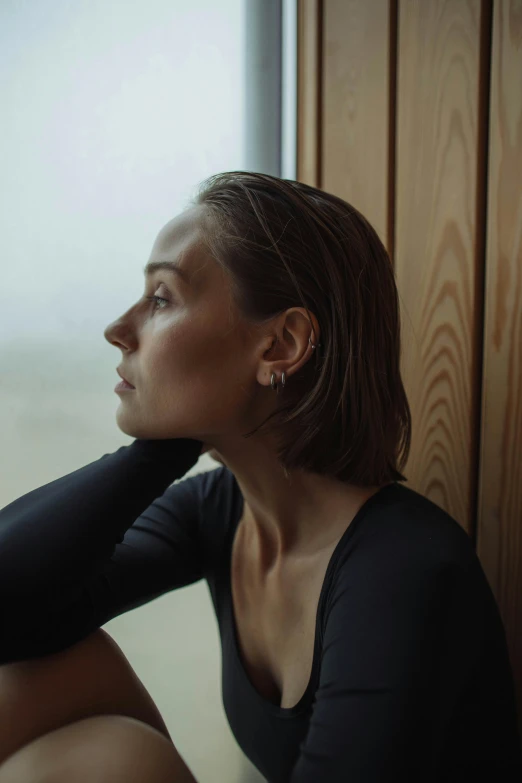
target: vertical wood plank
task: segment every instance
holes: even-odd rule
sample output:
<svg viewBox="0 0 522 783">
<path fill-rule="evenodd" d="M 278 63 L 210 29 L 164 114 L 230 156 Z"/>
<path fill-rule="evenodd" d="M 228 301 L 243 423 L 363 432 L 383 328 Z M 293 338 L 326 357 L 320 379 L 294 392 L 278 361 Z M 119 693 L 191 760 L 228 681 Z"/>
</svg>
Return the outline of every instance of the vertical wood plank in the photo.
<svg viewBox="0 0 522 783">
<path fill-rule="evenodd" d="M 297 15 L 297 180 L 314 187 L 320 187 L 321 177 L 320 173 L 321 163 L 320 146 L 322 117 L 320 108 L 322 77 L 322 24 L 323 4 L 322 0 L 298 0 Z"/>
<path fill-rule="evenodd" d="M 477 551 L 500 608 L 504 623 L 517 690 L 521 738 L 522 734 L 522 3 L 518 0 L 498 0 L 494 5 L 491 80 L 487 238 L 481 456 L 479 480 L 479 502 Z"/>
<path fill-rule="evenodd" d="M 390 7 L 396 5 L 388 0 L 324 0 L 323 61 L 324 77 L 322 103 L 322 188 L 348 201 L 363 213 L 373 225 L 383 242 L 390 251 L 389 178 L 390 61 Z"/>
<path fill-rule="evenodd" d="M 478 442 L 477 368 L 481 353 L 480 339 L 482 303 L 477 295 L 477 275 L 482 276 L 477 239 L 477 199 L 480 128 L 479 97 L 481 3 L 477 0 L 431 0 L 427 3 L 401 0 L 399 7 L 395 266 L 402 310 L 403 338 L 402 372 L 412 412 L 413 426 L 412 446 L 407 468 L 410 485 L 448 511 L 470 534 L 474 533 L 475 464 Z"/>
</svg>

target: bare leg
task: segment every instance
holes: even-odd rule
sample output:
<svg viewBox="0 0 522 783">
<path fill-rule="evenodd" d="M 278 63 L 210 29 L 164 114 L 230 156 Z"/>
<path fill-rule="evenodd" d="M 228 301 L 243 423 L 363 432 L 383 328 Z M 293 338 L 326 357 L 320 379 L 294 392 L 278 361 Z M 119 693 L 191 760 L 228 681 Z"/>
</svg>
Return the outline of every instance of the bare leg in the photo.
<svg viewBox="0 0 522 783">
<path fill-rule="evenodd" d="M 61 652 L 40 658 L 8 664 L 0 667 L 0 713 L 10 717 L 0 723 L 0 764 L 15 751 L 42 735 L 87 717 L 102 715 L 120 715 L 130 717 L 149 725 L 171 740 L 165 723 L 153 700 L 117 644 L 105 631 L 99 629 L 83 640 Z"/>
<path fill-rule="evenodd" d="M 20 749 L 0 765 L 0 783 L 198 783 L 174 746 L 165 736 L 146 724 L 128 717 L 106 715 L 83 719 L 42 736 Z"/>
</svg>

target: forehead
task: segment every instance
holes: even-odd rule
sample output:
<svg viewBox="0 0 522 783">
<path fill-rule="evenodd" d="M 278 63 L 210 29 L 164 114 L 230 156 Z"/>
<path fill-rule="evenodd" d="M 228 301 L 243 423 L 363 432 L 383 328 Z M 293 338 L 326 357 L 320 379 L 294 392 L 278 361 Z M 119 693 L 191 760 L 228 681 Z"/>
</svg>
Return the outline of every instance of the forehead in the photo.
<svg viewBox="0 0 522 783">
<path fill-rule="evenodd" d="M 147 267 L 161 266 L 161 262 L 168 262 L 179 269 L 184 279 L 192 283 L 205 277 L 212 272 L 211 258 L 203 242 L 203 236 L 200 224 L 200 215 L 198 209 L 190 209 L 169 221 L 159 232 L 153 246 L 150 257 L 144 272 L 147 272 Z"/>
<path fill-rule="evenodd" d="M 201 243 L 202 235 L 197 213 L 193 210 L 189 210 L 178 215 L 163 226 L 159 232 L 154 243 L 151 259 L 156 258 L 158 254 L 166 258 L 168 254 L 178 254 L 182 251 L 189 252 L 196 246 Z"/>
</svg>

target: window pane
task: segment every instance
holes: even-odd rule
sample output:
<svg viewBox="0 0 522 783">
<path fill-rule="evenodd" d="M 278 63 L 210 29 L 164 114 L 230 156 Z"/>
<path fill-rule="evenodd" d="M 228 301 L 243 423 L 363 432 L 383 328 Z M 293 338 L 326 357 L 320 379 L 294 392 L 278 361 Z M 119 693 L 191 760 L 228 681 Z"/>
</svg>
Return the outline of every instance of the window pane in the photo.
<svg viewBox="0 0 522 783">
<path fill-rule="evenodd" d="M 0 48 L 2 125 L 0 151 L 2 176 L 0 322 L 0 418 L 4 448 L 0 460 L 0 508 L 25 493 L 90 462 L 132 440 L 118 429 L 114 416 L 120 399 L 113 391 L 122 354 L 104 339 L 103 329 L 143 294 L 143 268 L 160 227 L 184 209 L 200 181 L 217 172 L 250 168 L 244 152 L 245 0 L 149 0 L 140 4 L 121 0 L 41 0 L 31 3 L 3 0 L 0 7 Z M 169 594 L 110 622 L 106 629 L 115 637 L 158 705 L 175 740 L 198 779 L 229 782 L 259 779 L 233 740 L 221 703 L 218 635 L 206 585 L 202 582 Z M 197 715 L 198 736 L 188 728 Z"/>
</svg>

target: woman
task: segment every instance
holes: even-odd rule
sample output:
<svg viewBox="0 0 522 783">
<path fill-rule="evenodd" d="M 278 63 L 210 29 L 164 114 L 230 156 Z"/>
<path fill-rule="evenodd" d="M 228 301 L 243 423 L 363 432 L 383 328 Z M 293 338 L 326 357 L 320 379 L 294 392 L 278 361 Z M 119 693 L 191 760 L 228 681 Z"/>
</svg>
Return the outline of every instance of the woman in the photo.
<svg viewBox="0 0 522 783">
<path fill-rule="evenodd" d="M 367 219 L 342 199 L 303 184 L 257 173 L 231 172 L 209 178 L 190 207 L 160 230 L 147 265 L 144 296 L 105 330 L 105 338 L 121 351 L 118 426 L 135 441 L 18 499 L 0 511 L 0 580 L 6 605 L 2 651 L 4 700 L 14 717 L 0 747 L 0 781 L 139 781 L 176 783 L 196 780 L 176 749 L 157 709 L 119 649 L 100 628 L 112 618 L 179 587 L 207 579 L 221 634 L 223 705 L 239 745 L 268 781 L 299 783 L 350 781 L 468 781 L 479 775 L 496 783 L 519 780 L 522 767 L 513 684 L 502 619 L 466 531 L 440 507 L 401 483 L 411 437 L 410 410 L 400 374 L 400 326 L 397 288 L 388 254 Z M 222 466 L 177 482 L 207 450 Z M 36 693 L 47 700 L 45 708 L 35 707 Z M 57 700 L 54 681 L 66 686 Z"/>
</svg>

